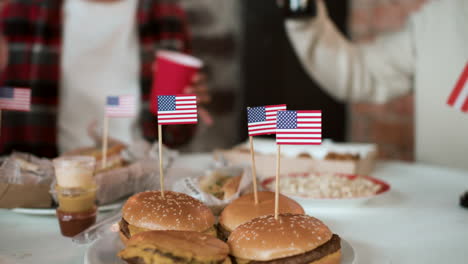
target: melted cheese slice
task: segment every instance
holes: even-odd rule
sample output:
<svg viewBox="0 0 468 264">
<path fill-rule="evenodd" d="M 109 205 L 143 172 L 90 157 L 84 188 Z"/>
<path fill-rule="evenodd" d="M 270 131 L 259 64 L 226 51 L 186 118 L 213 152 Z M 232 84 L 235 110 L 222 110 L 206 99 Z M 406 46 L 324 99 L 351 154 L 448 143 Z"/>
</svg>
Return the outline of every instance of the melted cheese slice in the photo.
<svg viewBox="0 0 468 264">
<path fill-rule="evenodd" d="M 124 259 L 129 259 L 137 257 L 143 259 L 144 263 L 153 264 L 151 263 L 166 264 L 171 264 L 180 263 L 180 261 L 176 261 L 167 256 L 164 256 L 164 253 L 152 252 L 152 249 L 155 249 L 153 245 L 142 243 L 143 244 L 134 245 L 130 246 L 119 252 L 118 256 Z M 179 252 L 177 255 L 178 258 L 189 259 L 191 264 L 209 264 L 214 262 L 212 261 L 205 261 L 197 260 L 193 259 L 193 253 L 187 252 L 185 255 L 183 252 Z M 232 264 L 228 256 L 223 262 L 223 264 Z"/>
<path fill-rule="evenodd" d="M 143 259 L 144 263 L 148 263 L 148 264 L 152 263 L 165 264 L 174 264 L 175 262 L 174 260 L 168 257 L 145 250 L 149 248 L 151 249 L 152 247 L 151 245 L 139 244 L 140 245 L 135 245 L 128 247 L 120 252 L 118 255 L 123 259 L 130 259 L 136 257 Z"/>
<path fill-rule="evenodd" d="M 215 227 L 213 226 L 203 232 L 202 233 L 216 237 L 217 237 L 217 232 Z"/>
</svg>

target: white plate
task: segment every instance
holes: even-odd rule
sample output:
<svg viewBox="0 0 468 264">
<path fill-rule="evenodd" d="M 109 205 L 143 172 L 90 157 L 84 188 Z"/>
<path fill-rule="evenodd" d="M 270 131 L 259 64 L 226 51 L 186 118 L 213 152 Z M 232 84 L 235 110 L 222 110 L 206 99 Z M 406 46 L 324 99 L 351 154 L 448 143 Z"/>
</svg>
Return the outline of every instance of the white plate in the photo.
<svg viewBox="0 0 468 264">
<path fill-rule="evenodd" d="M 86 252 L 84 264 L 125 264 L 125 262 L 121 260 L 116 256 L 117 252 L 124 248 L 119 238 L 118 233 L 111 233 L 98 239 L 92 243 Z M 357 256 L 354 251 L 351 245 L 343 239 L 341 240 L 342 252 L 342 259 L 341 264 L 357 264 Z"/>
<path fill-rule="evenodd" d="M 36 215 L 55 215 L 56 213 L 56 209 L 54 208 L 15 208 L 10 211 L 21 214 Z M 106 211 L 110 211 L 116 209 L 118 209 L 122 204 L 122 202 L 117 202 L 111 204 L 100 206 L 98 207 L 98 211 L 102 212 Z"/>
<path fill-rule="evenodd" d="M 281 147 L 281 154 L 290 157 L 296 157 L 301 154 L 306 153 L 315 158 L 316 159 L 323 159 L 329 152 L 358 154 L 362 157 L 366 157 L 368 154 L 376 151 L 376 144 L 368 143 L 353 143 L 349 142 L 343 143 L 334 142 L 329 139 L 324 139 L 321 145 L 286 145 Z M 276 154 L 277 150 L 277 146 L 274 138 L 269 138 L 255 137 L 255 152 L 268 155 Z M 241 144 L 240 146 L 246 149 L 250 148 L 248 139 L 247 141 Z"/>
<path fill-rule="evenodd" d="M 391 188 L 390 184 L 379 179 L 368 176 L 361 176 L 374 183 L 380 186 L 379 191 L 374 195 L 365 197 L 349 198 L 311 198 L 282 193 L 298 202 L 304 209 L 309 210 L 316 208 L 336 208 L 355 207 L 360 206 L 371 200 L 381 196 L 389 192 Z M 269 177 L 261 182 L 262 187 L 266 190 L 274 192 L 270 187 L 270 183 L 275 182 L 275 177 Z M 351 179 L 355 179 L 360 176 L 349 174 L 344 174 L 338 173 L 334 175 Z M 300 174 L 291 174 L 287 176 L 291 177 L 302 177 L 308 175 L 307 174 Z"/>
</svg>

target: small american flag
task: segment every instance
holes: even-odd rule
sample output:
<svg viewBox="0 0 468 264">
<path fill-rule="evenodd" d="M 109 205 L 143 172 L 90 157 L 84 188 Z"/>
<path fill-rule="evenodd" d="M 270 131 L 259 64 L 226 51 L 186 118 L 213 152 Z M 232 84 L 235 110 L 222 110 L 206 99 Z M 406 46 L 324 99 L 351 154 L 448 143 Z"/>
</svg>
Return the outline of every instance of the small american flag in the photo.
<svg viewBox="0 0 468 264">
<path fill-rule="evenodd" d="M 455 108 L 464 112 L 468 112 L 468 62 L 464 70 L 455 87 L 449 97 L 447 101 L 447 104 Z"/>
<path fill-rule="evenodd" d="M 135 97 L 132 95 L 123 95 L 121 96 L 108 96 L 107 98 L 106 109 L 106 115 L 109 117 L 131 117 L 135 116 L 136 112 Z"/>
<path fill-rule="evenodd" d="M 197 97 L 194 95 L 159 95 L 158 98 L 158 125 L 184 124 L 193 124 L 197 123 L 197 103 L 196 105 Z"/>
<path fill-rule="evenodd" d="M 248 128 L 249 136 L 253 136 L 269 134 L 275 134 L 276 130 L 277 112 L 285 110 L 287 106 L 284 104 L 282 105 L 274 105 L 255 107 L 251 107 L 247 109 L 248 119 Z"/>
<path fill-rule="evenodd" d="M 2 87 L 0 90 L 0 109 L 5 110 L 30 111 L 31 105 L 31 90 L 24 88 Z"/>
<path fill-rule="evenodd" d="M 300 145 L 304 144 L 315 145 L 320 145 L 322 140 L 321 130 L 322 120 L 322 116 L 321 111 L 279 111 L 278 113 L 276 141 L 278 145 Z"/>
</svg>

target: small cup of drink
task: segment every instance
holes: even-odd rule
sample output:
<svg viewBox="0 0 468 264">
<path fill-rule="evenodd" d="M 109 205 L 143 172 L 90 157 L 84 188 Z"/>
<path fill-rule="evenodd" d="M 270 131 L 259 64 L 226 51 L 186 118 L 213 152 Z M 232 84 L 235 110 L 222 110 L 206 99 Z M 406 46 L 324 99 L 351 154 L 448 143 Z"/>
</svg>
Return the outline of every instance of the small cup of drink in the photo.
<svg viewBox="0 0 468 264">
<path fill-rule="evenodd" d="M 56 195 L 59 203 L 57 213 L 62 235 L 67 236 L 73 236 L 79 233 L 95 223 L 96 219 L 96 196 L 97 186 L 94 177 L 95 164 L 96 164 L 95 158 L 86 156 L 67 156 L 53 160 L 57 184 L 52 192 Z"/>
</svg>

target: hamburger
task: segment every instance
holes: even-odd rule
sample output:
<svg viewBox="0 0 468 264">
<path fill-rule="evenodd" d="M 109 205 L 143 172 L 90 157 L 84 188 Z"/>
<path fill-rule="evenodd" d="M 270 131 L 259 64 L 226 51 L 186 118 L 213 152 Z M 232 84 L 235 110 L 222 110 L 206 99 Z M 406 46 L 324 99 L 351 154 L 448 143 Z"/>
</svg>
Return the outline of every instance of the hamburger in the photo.
<svg viewBox="0 0 468 264">
<path fill-rule="evenodd" d="M 163 198 L 160 191 L 146 191 L 134 195 L 127 200 L 122 209 L 122 220 L 119 222 L 120 236 L 124 243 L 134 235 L 142 232 L 156 230 L 169 230 L 192 231 L 200 232 L 216 236 L 216 230 L 214 227 L 215 219 L 210 209 L 196 199 L 188 195 L 181 193 L 169 191 L 164 192 L 165 198 Z"/>
<path fill-rule="evenodd" d="M 236 258 L 236 262 L 240 264 L 333 264 L 339 264 L 341 259 L 341 252 L 340 237 L 332 233 L 328 227 L 318 219 L 307 215 L 281 214 L 276 221 L 273 215 L 256 218 L 248 222 L 241 225 L 232 232 L 227 242 L 231 250 L 231 254 Z"/>
<path fill-rule="evenodd" d="M 219 218 L 218 231 L 218 235 L 220 238 L 225 240 L 234 229 L 240 225 L 253 219 L 261 216 L 274 214 L 275 206 L 275 192 L 262 191 L 258 193 L 258 204 L 255 205 L 254 194 L 250 193 L 240 197 L 224 208 Z M 295 201 L 281 194 L 279 196 L 279 213 L 304 214 L 304 209 Z"/>
<path fill-rule="evenodd" d="M 230 264 L 230 260 L 228 256 L 229 249 L 226 243 L 212 236 L 192 231 L 175 231 L 152 231 L 140 233 L 131 237 L 128 242 L 125 249 L 119 252 L 117 255 L 129 264 L 149 264 L 162 263 L 169 264 L 173 263 L 184 264 L 213 264 L 217 263 Z"/>
<path fill-rule="evenodd" d="M 103 159 L 102 150 L 101 146 L 86 147 L 80 148 L 64 153 L 63 156 L 90 156 L 96 158 L 95 174 L 123 167 L 125 163 L 121 153 L 128 147 L 123 144 L 115 142 L 111 142 L 108 147 L 107 151 L 106 160 L 106 165 L 107 166 L 103 167 Z"/>
</svg>

